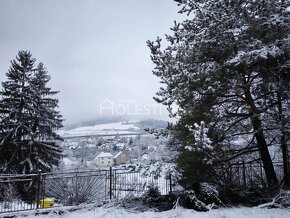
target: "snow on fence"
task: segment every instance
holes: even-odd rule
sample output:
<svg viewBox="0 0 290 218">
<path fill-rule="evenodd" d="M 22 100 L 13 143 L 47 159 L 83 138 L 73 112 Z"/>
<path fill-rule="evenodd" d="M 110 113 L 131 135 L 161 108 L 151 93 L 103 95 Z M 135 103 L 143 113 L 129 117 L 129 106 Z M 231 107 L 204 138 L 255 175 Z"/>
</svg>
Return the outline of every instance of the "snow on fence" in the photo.
<svg viewBox="0 0 290 218">
<path fill-rule="evenodd" d="M 0 213 L 14 212 L 17 211 L 38 209 L 48 207 L 68 206 L 92 203 L 98 204 L 110 199 L 119 198 L 123 198 L 130 194 L 137 196 L 142 195 L 147 189 L 149 184 L 153 183 L 159 187 L 161 194 L 166 195 L 173 191 L 175 183 L 171 175 L 167 177 L 163 176 L 159 177 L 152 175 L 143 177 L 139 172 L 128 172 L 124 170 L 110 168 L 109 170 L 58 172 L 60 173 L 43 173 L 24 175 L 0 175 Z M 25 201 L 20 200 L 20 195 L 25 197 Z"/>
</svg>

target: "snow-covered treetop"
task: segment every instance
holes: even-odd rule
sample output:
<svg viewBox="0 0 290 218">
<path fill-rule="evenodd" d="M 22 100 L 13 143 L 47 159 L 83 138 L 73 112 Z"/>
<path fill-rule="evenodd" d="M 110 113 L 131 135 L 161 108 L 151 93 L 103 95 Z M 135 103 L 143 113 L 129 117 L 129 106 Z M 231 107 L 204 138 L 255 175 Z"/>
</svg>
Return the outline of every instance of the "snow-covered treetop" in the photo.
<svg viewBox="0 0 290 218">
<path fill-rule="evenodd" d="M 190 131 L 193 134 L 194 138 L 195 144 L 190 146 L 189 145 L 184 148 L 190 151 L 199 150 L 211 150 L 213 149 L 211 140 L 208 136 L 208 128 L 206 128 L 205 124 L 202 120 L 200 123 L 201 124 L 194 123 L 194 125 L 192 126 L 187 126 Z"/>
</svg>

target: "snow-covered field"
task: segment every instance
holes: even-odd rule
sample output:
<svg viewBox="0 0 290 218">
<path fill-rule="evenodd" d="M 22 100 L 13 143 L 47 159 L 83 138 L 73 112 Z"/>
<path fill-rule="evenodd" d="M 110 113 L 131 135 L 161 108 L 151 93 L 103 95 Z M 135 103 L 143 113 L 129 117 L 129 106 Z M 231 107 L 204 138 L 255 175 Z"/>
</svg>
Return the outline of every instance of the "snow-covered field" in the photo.
<svg viewBox="0 0 290 218">
<path fill-rule="evenodd" d="M 161 212 L 148 211 L 144 212 L 128 211 L 122 208 L 111 208 L 97 207 L 90 210 L 86 209 L 70 212 L 66 211 L 60 215 L 57 214 L 52 211 L 50 213 L 43 215 L 35 215 L 35 213 L 30 212 L 16 217 L 23 217 L 29 218 L 33 217 L 42 218 L 80 218 L 164 218 L 226 218 L 290 218 L 290 209 L 273 209 L 251 208 L 242 207 L 240 208 L 225 208 L 212 210 L 208 212 L 197 212 L 193 210 L 180 208 L 181 207 L 167 211 Z"/>
<path fill-rule="evenodd" d="M 64 130 L 58 131 L 58 134 L 64 137 L 80 136 L 91 135 L 102 135 L 121 134 L 129 134 L 138 132 L 140 130 L 138 127 L 134 126 L 134 123 L 128 123 L 116 122 L 118 123 L 101 124 L 93 126 L 86 126 L 77 128 L 70 130 Z"/>
</svg>

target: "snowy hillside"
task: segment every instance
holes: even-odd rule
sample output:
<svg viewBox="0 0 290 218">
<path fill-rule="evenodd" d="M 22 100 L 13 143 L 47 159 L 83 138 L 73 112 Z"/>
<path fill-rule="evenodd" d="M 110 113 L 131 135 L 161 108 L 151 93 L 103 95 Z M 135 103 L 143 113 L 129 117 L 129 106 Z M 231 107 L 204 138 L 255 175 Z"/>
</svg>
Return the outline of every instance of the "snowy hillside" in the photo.
<svg viewBox="0 0 290 218">
<path fill-rule="evenodd" d="M 135 126 L 135 122 L 129 122 L 120 122 L 104 124 L 100 124 L 92 126 L 88 126 L 80 127 L 74 129 L 68 130 L 64 130 L 58 131 L 58 134 L 64 137 L 85 136 L 88 135 L 104 135 L 125 134 L 134 134 L 139 133 L 140 129 L 139 127 Z"/>
</svg>

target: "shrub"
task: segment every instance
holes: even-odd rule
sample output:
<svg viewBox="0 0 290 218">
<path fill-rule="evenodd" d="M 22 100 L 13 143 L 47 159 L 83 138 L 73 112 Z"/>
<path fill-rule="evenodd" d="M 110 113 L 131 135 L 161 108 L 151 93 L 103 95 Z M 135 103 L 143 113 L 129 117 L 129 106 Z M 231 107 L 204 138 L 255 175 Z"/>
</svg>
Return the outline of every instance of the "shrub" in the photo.
<svg viewBox="0 0 290 218">
<path fill-rule="evenodd" d="M 148 205 L 152 205 L 153 206 L 162 202 L 162 196 L 157 186 L 153 183 L 149 183 L 148 188 L 148 189 L 142 197 L 143 202 Z"/>
<path fill-rule="evenodd" d="M 219 196 L 219 192 L 216 187 L 208 183 L 205 182 L 200 184 L 200 193 L 198 193 L 198 198 L 204 202 L 204 203 L 208 205 L 211 204 L 219 205 L 223 204 Z"/>
<path fill-rule="evenodd" d="M 228 186 L 220 187 L 220 197 L 221 199 L 225 204 L 234 205 L 256 206 L 267 202 L 271 199 L 277 194 L 276 190 L 268 189 L 270 188 L 260 187 L 252 187 L 248 188 L 243 186 L 235 185 L 230 185 Z"/>
<path fill-rule="evenodd" d="M 208 211 L 208 207 L 207 209 L 206 204 L 198 199 L 196 194 L 195 191 L 191 190 L 187 190 L 183 192 L 183 193 L 180 197 L 180 205 L 186 208 L 193 209 L 197 211 Z"/>
<path fill-rule="evenodd" d="M 78 205 L 84 203 L 88 203 L 97 201 L 104 200 L 105 193 L 104 184 L 106 182 L 104 177 L 100 176 L 76 176 L 71 178 L 51 178 L 46 180 L 46 188 L 45 192 L 46 196 L 54 198 L 59 202 L 65 205 Z"/>
<path fill-rule="evenodd" d="M 162 196 L 157 186 L 153 183 L 149 183 L 148 188 L 148 189 L 145 194 L 141 197 L 142 201 L 146 207 L 153 208 L 159 211 L 164 211 L 172 209 L 177 198 L 174 195 L 170 195 Z"/>
</svg>

